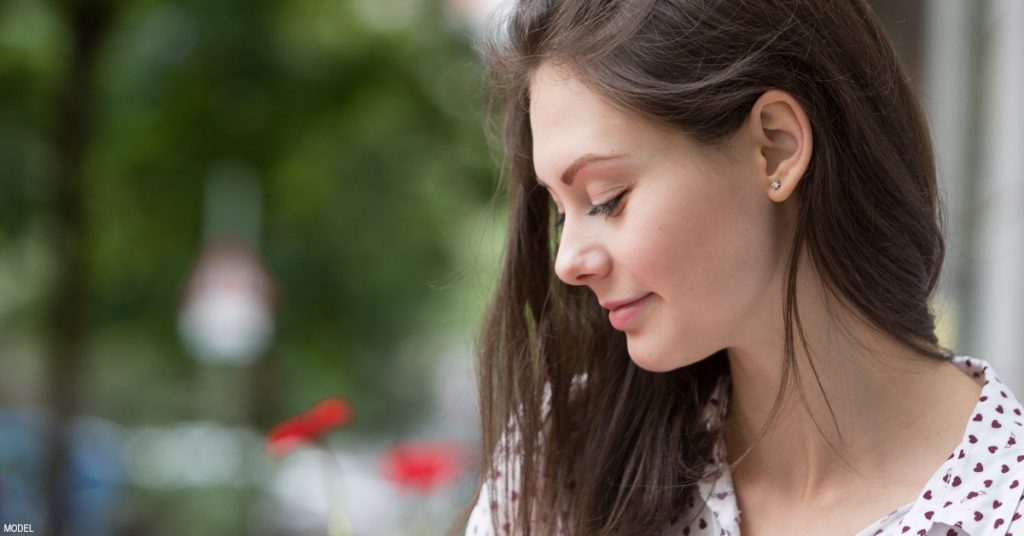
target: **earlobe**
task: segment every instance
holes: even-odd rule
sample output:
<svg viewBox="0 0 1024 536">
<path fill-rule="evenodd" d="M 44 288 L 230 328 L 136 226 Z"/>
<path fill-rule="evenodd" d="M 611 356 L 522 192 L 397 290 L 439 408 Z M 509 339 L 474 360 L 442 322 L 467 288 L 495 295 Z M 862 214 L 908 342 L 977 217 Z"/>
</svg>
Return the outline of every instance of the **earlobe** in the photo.
<svg viewBox="0 0 1024 536">
<path fill-rule="evenodd" d="M 781 90 L 768 90 L 753 105 L 750 118 L 755 142 L 760 180 L 767 186 L 770 197 L 777 202 L 785 201 L 794 190 L 808 168 L 812 151 L 812 134 L 810 122 L 802 106 L 792 95 Z"/>
</svg>

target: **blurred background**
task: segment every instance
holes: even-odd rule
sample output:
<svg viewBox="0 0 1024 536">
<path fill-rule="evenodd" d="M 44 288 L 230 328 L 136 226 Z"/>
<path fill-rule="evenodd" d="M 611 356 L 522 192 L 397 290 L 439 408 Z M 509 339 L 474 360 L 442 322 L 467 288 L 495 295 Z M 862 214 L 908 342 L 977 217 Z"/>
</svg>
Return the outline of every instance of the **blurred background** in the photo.
<svg viewBox="0 0 1024 536">
<path fill-rule="evenodd" d="M 473 338 L 493 282 L 503 231 L 504 205 L 493 201 L 497 158 L 484 139 L 481 68 L 472 48 L 486 21 L 506 0 L 82 0 L 78 1 L 0 0 L 0 519 L 41 533 L 84 535 L 257 534 L 440 535 L 454 523 L 476 486 L 477 428 L 472 355 Z M 990 361 L 1018 393 L 1024 393 L 1024 150 L 1024 1 L 880 0 L 874 3 L 923 97 L 931 120 L 948 218 L 949 246 L 945 276 L 935 302 L 944 344 Z M 265 451 L 268 433 L 326 398 L 341 396 L 351 403 L 356 418 L 323 433 L 319 447 L 302 445 L 281 458 Z"/>
</svg>

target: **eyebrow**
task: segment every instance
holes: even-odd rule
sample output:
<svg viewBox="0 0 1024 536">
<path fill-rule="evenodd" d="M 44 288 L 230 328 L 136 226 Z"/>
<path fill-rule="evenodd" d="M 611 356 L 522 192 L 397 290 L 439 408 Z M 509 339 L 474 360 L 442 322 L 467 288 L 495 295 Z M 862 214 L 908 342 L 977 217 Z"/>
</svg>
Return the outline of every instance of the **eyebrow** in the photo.
<svg viewBox="0 0 1024 536">
<path fill-rule="evenodd" d="M 579 157 L 570 165 L 566 168 L 561 177 L 561 182 L 568 186 L 571 186 L 577 175 L 584 167 L 596 162 L 621 159 L 627 155 L 597 155 L 592 153 L 588 153 Z M 547 187 L 547 185 L 537 177 L 537 180 L 541 185 Z"/>
</svg>

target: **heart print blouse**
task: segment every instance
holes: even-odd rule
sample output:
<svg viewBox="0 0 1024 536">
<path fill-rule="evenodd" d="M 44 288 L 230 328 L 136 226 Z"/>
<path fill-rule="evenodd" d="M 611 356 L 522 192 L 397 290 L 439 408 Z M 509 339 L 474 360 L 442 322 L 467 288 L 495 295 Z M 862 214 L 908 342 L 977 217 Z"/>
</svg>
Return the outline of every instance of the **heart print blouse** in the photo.
<svg viewBox="0 0 1024 536">
<path fill-rule="evenodd" d="M 1024 408 L 987 362 L 973 357 L 957 356 L 953 360 L 960 370 L 982 385 L 981 393 L 959 444 L 923 487 L 916 500 L 897 509 L 858 532 L 855 536 L 1001 536 L 1024 535 L 1023 505 L 1024 485 Z M 725 458 L 724 445 L 720 440 L 714 450 L 712 463 L 716 467 L 711 476 L 700 482 L 686 502 L 686 506 L 660 536 L 740 536 L 740 513 Z M 489 486 L 496 483 L 500 497 L 516 497 L 517 465 L 513 457 L 507 477 L 499 477 L 499 482 L 486 482 L 469 519 L 465 536 L 505 536 L 511 534 L 508 523 L 493 524 L 502 506 L 490 497 Z M 727 376 L 716 388 L 704 415 L 711 427 L 724 420 L 728 402 L 729 384 Z M 515 451 L 516 436 L 513 427 L 498 446 L 497 459 Z"/>
</svg>

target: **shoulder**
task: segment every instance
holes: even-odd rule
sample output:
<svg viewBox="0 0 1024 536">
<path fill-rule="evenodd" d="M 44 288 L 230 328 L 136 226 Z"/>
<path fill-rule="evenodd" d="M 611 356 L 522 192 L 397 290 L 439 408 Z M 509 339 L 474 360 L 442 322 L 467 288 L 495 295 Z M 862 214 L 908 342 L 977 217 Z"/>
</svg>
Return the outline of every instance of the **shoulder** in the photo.
<svg viewBox="0 0 1024 536">
<path fill-rule="evenodd" d="M 956 356 L 952 362 L 982 386 L 981 394 L 967 424 L 962 442 L 929 484 L 921 500 L 927 520 L 941 527 L 953 527 L 950 533 L 974 536 L 1003 536 L 1015 533 L 1024 534 L 1021 519 L 1024 496 L 1024 430 L 1024 408 L 1019 400 L 997 375 L 992 365 L 983 360 L 966 356 Z"/>
</svg>

